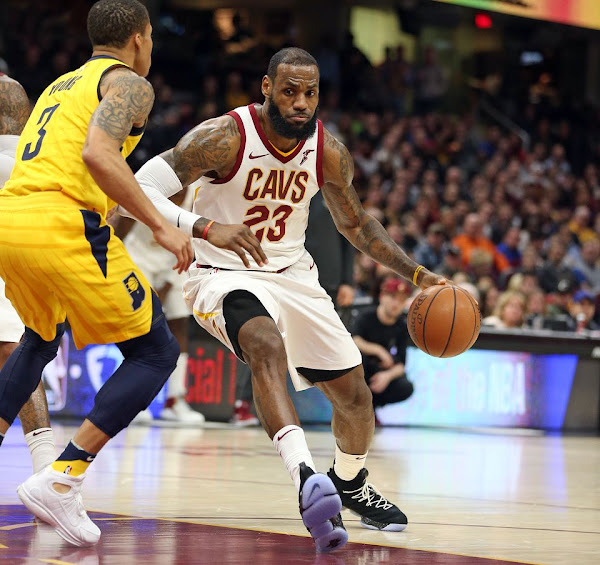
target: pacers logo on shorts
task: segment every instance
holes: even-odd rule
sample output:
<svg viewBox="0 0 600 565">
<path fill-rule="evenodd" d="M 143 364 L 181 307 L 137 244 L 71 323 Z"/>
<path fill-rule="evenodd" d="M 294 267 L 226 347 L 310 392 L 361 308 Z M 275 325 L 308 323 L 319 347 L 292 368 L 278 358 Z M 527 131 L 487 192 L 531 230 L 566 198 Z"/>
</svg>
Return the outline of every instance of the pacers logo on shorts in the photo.
<svg viewBox="0 0 600 565">
<path fill-rule="evenodd" d="M 142 303 L 145 298 L 145 291 L 139 280 L 133 271 L 122 281 L 131 297 L 132 301 L 132 308 L 134 311 L 138 309 L 142 304 Z"/>
</svg>

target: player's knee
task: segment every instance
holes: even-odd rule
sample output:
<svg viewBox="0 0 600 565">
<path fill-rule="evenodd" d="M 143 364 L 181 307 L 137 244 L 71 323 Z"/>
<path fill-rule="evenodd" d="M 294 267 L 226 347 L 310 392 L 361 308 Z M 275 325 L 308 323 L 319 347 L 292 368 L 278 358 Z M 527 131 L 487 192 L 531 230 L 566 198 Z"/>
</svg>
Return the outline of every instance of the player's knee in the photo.
<svg viewBox="0 0 600 565">
<path fill-rule="evenodd" d="M 48 363 L 56 357 L 61 340 L 65 330 L 65 322 L 56 326 L 56 335 L 54 339 L 50 341 L 43 340 L 41 336 L 31 329 L 26 327 L 21 342 L 20 347 L 34 353 L 45 362 Z"/>
<path fill-rule="evenodd" d="M 117 344 L 125 359 L 137 361 L 140 365 L 151 365 L 156 368 L 167 371 L 173 371 L 180 353 L 180 346 L 168 327 L 166 321 L 163 317 L 151 327 L 151 331 L 140 337 Z"/>
<path fill-rule="evenodd" d="M 273 323 L 267 327 L 250 329 L 248 333 L 252 338 L 240 342 L 245 358 L 251 365 L 258 360 L 269 360 L 286 359 L 285 346 L 281 334 Z"/>
<path fill-rule="evenodd" d="M 223 301 L 223 313 L 226 323 L 226 329 L 229 338 L 237 355 L 249 362 L 259 359 L 264 355 L 272 356 L 285 354 L 282 338 L 271 316 L 257 296 L 245 290 L 235 290 L 227 294 Z"/>
<path fill-rule="evenodd" d="M 362 365 L 358 365 L 348 375 L 349 379 L 346 379 L 345 386 L 336 390 L 336 397 L 334 401 L 338 408 L 346 412 L 358 413 L 361 411 L 372 409 L 372 393 L 365 380 L 364 375 L 364 370 Z"/>
<path fill-rule="evenodd" d="M 370 410 L 372 408 L 373 396 L 371 391 L 363 377 L 362 379 L 362 383 L 357 386 L 354 392 L 354 398 L 352 399 L 352 403 L 353 409 L 360 410 Z"/>
</svg>

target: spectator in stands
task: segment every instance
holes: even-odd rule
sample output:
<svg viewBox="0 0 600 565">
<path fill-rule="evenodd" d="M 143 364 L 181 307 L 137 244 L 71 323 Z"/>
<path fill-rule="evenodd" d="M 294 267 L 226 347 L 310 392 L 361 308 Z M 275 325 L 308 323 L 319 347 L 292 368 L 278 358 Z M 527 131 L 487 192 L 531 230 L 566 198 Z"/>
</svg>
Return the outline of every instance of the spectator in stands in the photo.
<svg viewBox="0 0 600 565">
<path fill-rule="evenodd" d="M 562 292 L 559 288 L 559 281 L 570 281 L 569 287 L 571 290 L 575 282 L 575 278 L 572 270 L 567 267 L 564 262 L 567 249 L 562 240 L 555 236 L 551 239 L 547 254 L 547 258 L 543 265 L 539 271 L 538 275 L 542 289 L 548 293 Z M 563 282 L 563 290 L 566 283 Z"/>
<path fill-rule="evenodd" d="M 543 290 L 538 288 L 530 293 L 527 298 L 525 314 L 525 325 L 530 328 L 535 329 L 541 329 L 545 328 L 546 314 L 546 296 Z"/>
<path fill-rule="evenodd" d="M 452 208 L 445 206 L 440 209 L 440 217 L 439 222 L 443 226 L 445 235 L 451 240 L 453 239 L 457 232 L 457 220 L 455 212 Z"/>
<path fill-rule="evenodd" d="M 486 252 L 491 256 L 496 272 L 501 273 L 510 267 L 509 263 L 505 256 L 498 251 L 490 239 L 486 238 L 483 234 L 483 224 L 480 217 L 477 213 L 470 213 L 465 218 L 463 225 L 463 232 L 454 238 L 452 243 L 460 249 L 461 253 L 461 260 L 464 268 L 468 268 L 470 264 L 472 254 L 476 250 L 480 250 Z"/>
<path fill-rule="evenodd" d="M 471 280 L 478 280 L 484 277 L 490 277 L 495 278 L 494 265 L 494 258 L 492 254 L 485 250 L 480 248 L 475 248 L 471 253 L 467 270 L 466 270 Z"/>
<path fill-rule="evenodd" d="M 569 230 L 575 237 L 578 243 L 582 244 L 591 239 L 596 239 L 597 235 L 594 230 L 589 227 L 591 216 L 591 212 L 588 206 L 581 205 L 576 208 L 568 225 Z"/>
<path fill-rule="evenodd" d="M 571 167 L 566 158 L 565 149 L 563 145 L 559 143 L 555 143 L 552 147 L 550 155 L 544 164 L 546 171 L 556 171 L 565 174 L 569 174 L 571 171 Z"/>
<path fill-rule="evenodd" d="M 600 240 L 593 238 L 584 242 L 582 246 L 579 258 L 575 259 L 572 266 L 574 274 L 579 284 L 588 288 L 595 293 L 600 292 L 600 266 L 599 262 L 600 256 Z"/>
<path fill-rule="evenodd" d="M 547 310 L 547 319 L 545 323 L 546 328 L 559 331 L 570 331 L 572 328 L 569 306 L 571 299 L 576 288 L 576 284 L 573 277 L 569 277 L 559 280 L 556 291 L 549 294 L 547 298 L 548 303 Z"/>
<path fill-rule="evenodd" d="M 408 380 L 405 369 L 406 347 L 410 340 L 404 313 L 406 303 L 412 292 L 411 285 L 403 279 L 391 278 L 382 283 L 378 306 L 359 315 L 355 321 L 352 337 L 363 355 L 363 365 L 367 382 L 373 394 L 373 405 L 377 407 L 406 400 L 413 394 L 413 384 Z"/>
<path fill-rule="evenodd" d="M 444 259 L 444 227 L 439 223 L 432 223 L 427 230 L 426 239 L 420 241 L 416 246 L 414 250 L 415 261 L 433 271 Z"/>
<path fill-rule="evenodd" d="M 521 251 L 519 250 L 520 236 L 520 228 L 513 226 L 507 230 L 501 242 L 497 247 L 498 252 L 505 256 L 510 266 L 514 270 L 521 266 Z"/>
<path fill-rule="evenodd" d="M 500 329 L 515 329 L 523 327 L 525 319 L 525 297 L 519 292 L 508 291 L 501 294 L 499 298 L 493 314 L 483 319 L 481 323 L 485 326 L 491 326 Z"/>
<path fill-rule="evenodd" d="M 485 289 L 480 288 L 481 294 L 480 308 L 482 319 L 485 319 L 493 315 L 500 296 L 500 291 L 496 286 L 492 285 Z"/>
<path fill-rule="evenodd" d="M 435 268 L 435 272 L 439 273 L 439 274 L 448 278 L 452 278 L 457 272 L 461 271 L 461 260 L 460 249 L 453 244 L 445 245 L 442 262 Z"/>
<path fill-rule="evenodd" d="M 569 311 L 572 321 L 572 330 L 580 333 L 591 330 L 595 331 L 600 330 L 600 326 L 594 320 L 596 313 L 596 294 L 586 290 L 579 290 L 574 294 L 572 299 L 569 304 Z"/>
</svg>

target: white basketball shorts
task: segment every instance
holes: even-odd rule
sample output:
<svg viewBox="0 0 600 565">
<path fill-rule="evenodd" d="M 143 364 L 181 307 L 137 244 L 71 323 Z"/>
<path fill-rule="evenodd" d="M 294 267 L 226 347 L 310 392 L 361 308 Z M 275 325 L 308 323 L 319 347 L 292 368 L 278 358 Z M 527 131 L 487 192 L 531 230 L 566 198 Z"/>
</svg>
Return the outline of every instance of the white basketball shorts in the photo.
<svg viewBox="0 0 600 565">
<path fill-rule="evenodd" d="M 275 322 L 283 338 L 288 358 L 288 369 L 296 390 L 304 390 L 314 385 L 297 373 L 296 366 L 320 370 L 337 370 L 355 367 L 362 362 L 360 352 L 335 311 L 333 303 L 318 281 L 318 271 L 310 254 L 306 251 L 300 260 L 281 273 L 271 273 L 256 271 L 230 271 L 213 268 L 192 267 L 189 272 L 190 277 L 184 285 L 184 298 L 192 310 L 197 323 L 235 353 L 228 336 L 222 310 L 225 295 L 235 290 L 245 290 L 255 295 L 263 305 Z"/>
<path fill-rule="evenodd" d="M 0 342 L 18 343 L 23 335 L 24 329 L 23 323 L 11 303 L 5 295 L 5 282 L 0 278 Z"/>
</svg>

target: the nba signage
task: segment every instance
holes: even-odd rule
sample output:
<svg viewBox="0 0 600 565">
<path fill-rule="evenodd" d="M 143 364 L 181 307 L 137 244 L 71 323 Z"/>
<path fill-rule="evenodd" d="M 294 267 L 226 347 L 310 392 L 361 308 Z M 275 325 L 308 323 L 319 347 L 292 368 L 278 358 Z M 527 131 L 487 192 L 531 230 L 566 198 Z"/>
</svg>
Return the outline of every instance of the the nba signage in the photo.
<svg viewBox="0 0 600 565">
<path fill-rule="evenodd" d="M 525 427 L 560 429 L 563 425 L 578 361 L 577 355 L 535 355 L 530 353 L 480 350 L 472 350 L 452 359 L 435 359 L 410 346 L 407 352 L 407 372 L 415 387 L 415 393 L 406 401 L 396 405 L 383 407 L 379 413 L 380 422 L 387 424 Z"/>
</svg>

